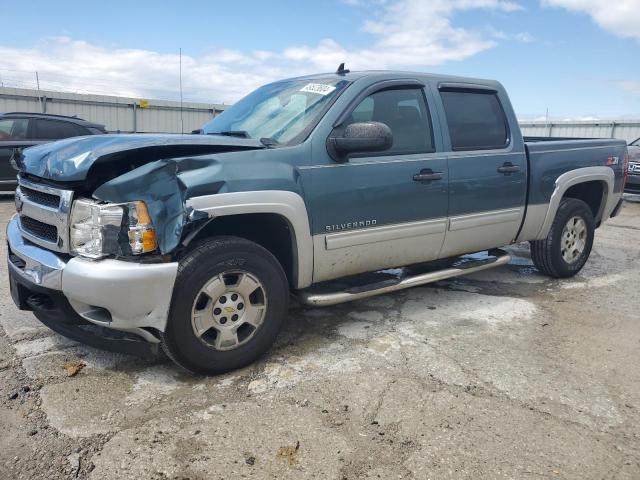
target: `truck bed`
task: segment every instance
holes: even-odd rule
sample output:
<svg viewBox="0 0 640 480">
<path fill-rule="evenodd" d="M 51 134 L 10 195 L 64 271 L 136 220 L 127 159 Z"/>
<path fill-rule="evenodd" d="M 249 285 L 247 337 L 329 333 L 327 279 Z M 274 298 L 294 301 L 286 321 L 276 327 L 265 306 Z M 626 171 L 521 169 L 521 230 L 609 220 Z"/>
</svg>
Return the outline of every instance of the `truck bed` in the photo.
<svg viewBox="0 0 640 480">
<path fill-rule="evenodd" d="M 564 139 L 549 137 L 525 137 L 525 146 L 528 158 L 530 175 L 529 184 L 529 203 L 534 205 L 547 203 L 555 187 L 555 180 L 564 173 L 579 168 L 597 166 L 610 166 L 616 174 L 616 184 L 614 188 L 616 192 L 622 189 L 623 176 L 622 171 L 627 147 L 625 140 L 611 139 Z"/>
</svg>

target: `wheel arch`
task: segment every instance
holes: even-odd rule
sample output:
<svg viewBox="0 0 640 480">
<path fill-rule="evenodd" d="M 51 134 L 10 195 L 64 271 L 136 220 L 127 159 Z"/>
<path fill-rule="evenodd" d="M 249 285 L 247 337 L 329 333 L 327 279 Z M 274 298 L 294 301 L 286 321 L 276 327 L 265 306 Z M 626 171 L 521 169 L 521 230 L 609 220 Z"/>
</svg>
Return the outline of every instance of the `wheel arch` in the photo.
<svg viewBox="0 0 640 480">
<path fill-rule="evenodd" d="M 575 198 L 585 201 L 592 210 L 596 224 L 599 225 L 609 217 L 616 203 L 614 193 L 615 175 L 612 168 L 601 166 L 574 169 L 561 175 L 556 179 L 555 186 L 542 226 L 536 238 L 541 240 L 548 235 L 562 198 Z"/>
<path fill-rule="evenodd" d="M 313 246 L 306 207 L 301 196 L 293 192 L 285 191 L 255 191 L 226 193 L 190 198 L 186 206 L 208 214 L 209 218 L 201 228 L 186 240 L 186 243 L 216 235 L 235 235 L 256 242 L 274 254 L 283 267 L 292 288 L 303 288 L 311 284 L 313 267 Z"/>
</svg>

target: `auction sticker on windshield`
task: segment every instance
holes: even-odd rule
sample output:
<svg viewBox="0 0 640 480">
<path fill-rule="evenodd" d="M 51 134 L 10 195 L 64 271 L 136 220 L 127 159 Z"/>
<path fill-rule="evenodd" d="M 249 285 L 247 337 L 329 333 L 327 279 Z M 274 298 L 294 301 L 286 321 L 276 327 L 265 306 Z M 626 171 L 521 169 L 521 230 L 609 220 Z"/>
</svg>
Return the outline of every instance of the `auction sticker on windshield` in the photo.
<svg viewBox="0 0 640 480">
<path fill-rule="evenodd" d="M 300 91 L 303 92 L 315 93 L 323 96 L 328 94 L 334 91 L 337 88 L 334 86 L 323 84 L 309 83 L 303 87 Z"/>
</svg>

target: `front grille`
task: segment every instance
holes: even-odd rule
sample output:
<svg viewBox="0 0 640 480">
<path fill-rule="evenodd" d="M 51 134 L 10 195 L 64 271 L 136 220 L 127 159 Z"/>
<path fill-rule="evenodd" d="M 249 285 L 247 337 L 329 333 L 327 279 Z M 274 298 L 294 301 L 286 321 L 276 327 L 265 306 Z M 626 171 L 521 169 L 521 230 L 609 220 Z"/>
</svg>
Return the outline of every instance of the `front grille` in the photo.
<svg viewBox="0 0 640 480">
<path fill-rule="evenodd" d="M 20 220 L 19 226 L 23 237 L 31 242 L 53 251 L 64 253 L 68 253 L 69 229 L 68 225 L 72 202 L 74 192 L 39 183 L 25 178 L 19 177 L 19 187 L 16 190 L 16 207 Z"/>
<path fill-rule="evenodd" d="M 45 206 L 53 208 L 58 208 L 60 201 L 60 196 L 40 191 L 23 186 L 21 186 L 20 189 L 23 195 L 30 200 L 35 203 Z"/>
<path fill-rule="evenodd" d="M 20 218 L 20 223 L 23 230 L 28 233 L 48 242 L 57 243 L 58 239 L 58 232 L 55 226 L 47 224 L 23 215 Z"/>
</svg>

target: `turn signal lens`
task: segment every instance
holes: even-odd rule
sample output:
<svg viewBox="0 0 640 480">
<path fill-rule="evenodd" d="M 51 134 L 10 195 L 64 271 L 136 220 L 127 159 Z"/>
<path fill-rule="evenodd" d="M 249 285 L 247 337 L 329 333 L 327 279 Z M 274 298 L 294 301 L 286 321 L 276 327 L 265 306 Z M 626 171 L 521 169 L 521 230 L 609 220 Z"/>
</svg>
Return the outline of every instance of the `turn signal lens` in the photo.
<svg viewBox="0 0 640 480">
<path fill-rule="evenodd" d="M 157 242 L 156 233 L 151 220 L 146 204 L 141 201 L 129 203 L 129 227 L 128 236 L 132 254 L 139 254 L 151 252 L 157 249 Z"/>
</svg>

